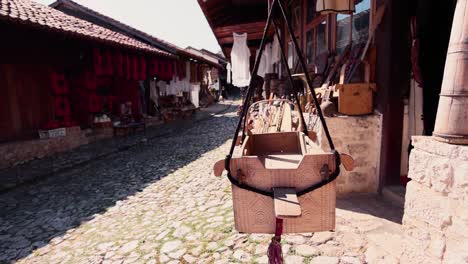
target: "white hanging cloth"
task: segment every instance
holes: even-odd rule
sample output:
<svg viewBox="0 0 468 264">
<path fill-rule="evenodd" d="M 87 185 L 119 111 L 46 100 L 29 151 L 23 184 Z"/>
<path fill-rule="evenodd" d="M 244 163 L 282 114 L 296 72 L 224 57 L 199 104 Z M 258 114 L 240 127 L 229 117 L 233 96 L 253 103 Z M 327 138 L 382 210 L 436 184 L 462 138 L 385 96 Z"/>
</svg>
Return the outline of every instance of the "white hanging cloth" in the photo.
<svg viewBox="0 0 468 264">
<path fill-rule="evenodd" d="M 232 64 L 228 63 L 226 68 L 227 70 L 227 83 L 230 84 L 232 83 L 231 76 L 231 65 Z"/>
<path fill-rule="evenodd" d="M 157 108 L 159 105 L 159 95 L 156 86 L 156 82 L 155 80 L 151 80 L 150 83 L 150 98 L 154 103 L 156 106 Z"/>
<path fill-rule="evenodd" d="M 199 107 L 199 99 L 200 85 L 198 84 L 191 84 L 191 88 L 190 99 L 193 105 L 197 108 Z"/>
<path fill-rule="evenodd" d="M 280 48 L 280 44 L 278 38 L 275 34 L 272 46 L 271 55 L 271 60 L 272 64 L 274 64 L 280 62 L 281 58 L 281 56 L 280 52 L 281 52 Z"/>
<path fill-rule="evenodd" d="M 164 96 L 168 95 L 168 86 L 166 82 L 164 81 L 159 81 L 158 80 L 157 85 L 159 88 L 160 94 Z"/>
<path fill-rule="evenodd" d="M 273 73 L 272 51 L 272 45 L 273 44 L 269 43 L 265 45 L 265 48 L 261 58 L 258 70 L 257 75 L 263 78 L 265 77 L 265 74 Z M 258 49 L 256 53 L 256 57 L 258 58 L 259 53 L 260 49 Z"/>
<path fill-rule="evenodd" d="M 234 41 L 232 51 L 231 50 L 232 81 L 233 85 L 239 87 L 244 87 L 249 85 L 251 76 L 250 71 L 250 58 L 251 54 L 247 44 L 247 33 L 239 34 L 233 33 L 233 37 Z"/>
<path fill-rule="evenodd" d="M 274 62 L 272 60 L 272 43 L 267 43 L 265 49 L 263 56 L 265 60 L 265 72 L 266 74 L 273 73 L 273 66 Z"/>
</svg>

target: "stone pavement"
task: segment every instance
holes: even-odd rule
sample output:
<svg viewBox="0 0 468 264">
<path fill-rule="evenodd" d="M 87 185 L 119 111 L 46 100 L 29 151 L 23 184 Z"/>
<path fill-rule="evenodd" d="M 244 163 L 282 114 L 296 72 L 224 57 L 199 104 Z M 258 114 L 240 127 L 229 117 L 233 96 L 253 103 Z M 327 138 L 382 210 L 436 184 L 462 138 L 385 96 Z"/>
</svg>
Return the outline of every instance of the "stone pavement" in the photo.
<svg viewBox="0 0 468 264">
<path fill-rule="evenodd" d="M 57 153 L 41 159 L 38 159 L 23 163 L 11 168 L 0 169 L 0 192 L 14 188 L 19 185 L 30 183 L 57 174 L 77 166 L 81 166 L 90 161 L 102 158 L 114 153 L 130 148 L 147 140 L 169 135 L 182 131 L 190 127 L 195 123 L 202 121 L 214 114 L 226 110 L 232 102 L 227 101 L 226 103 L 218 104 L 213 105 L 207 108 L 203 108 L 196 112 L 194 116 L 190 119 L 177 120 L 169 123 L 154 127 L 149 127 L 143 132 L 137 133 L 127 137 L 116 137 L 102 140 L 85 145 L 79 147 L 70 152 Z"/>
<path fill-rule="evenodd" d="M 212 177 L 211 170 L 213 162 L 224 157 L 228 151 L 230 139 L 235 128 L 237 118 L 234 105 L 227 113 L 215 115 L 204 122 L 193 123 L 190 128 L 167 136 L 154 138 L 132 148 L 109 155 L 99 160 L 64 172 L 33 185 L 23 186 L 0 196 L 0 262 L 37 263 L 257 263 L 267 263 L 266 251 L 271 236 L 239 234 L 233 229 L 232 203 L 228 179 Z M 337 203 L 337 231 L 283 236 L 283 252 L 287 263 L 399 263 L 398 257 L 402 250 L 401 231 L 401 209 L 390 206 L 375 196 L 358 195 L 339 199 Z"/>
</svg>

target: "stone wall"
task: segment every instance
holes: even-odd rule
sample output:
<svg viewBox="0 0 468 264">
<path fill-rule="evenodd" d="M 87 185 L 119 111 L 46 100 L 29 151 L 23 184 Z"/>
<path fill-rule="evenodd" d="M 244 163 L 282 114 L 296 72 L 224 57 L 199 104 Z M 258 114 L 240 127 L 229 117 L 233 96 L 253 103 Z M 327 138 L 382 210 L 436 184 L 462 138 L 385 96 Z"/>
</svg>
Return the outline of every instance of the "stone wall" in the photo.
<svg viewBox="0 0 468 264">
<path fill-rule="evenodd" d="M 403 223 L 405 231 L 405 250 L 402 259 L 402 263 L 444 263 L 451 264 L 468 263 L 468 153 L 468 146 L 462 146 L 452 145 L 436 141 L 429 137 L 416 136 L 411 139 L 415 148 L 411 151 L 409 166 L 409 176 L 412 180 L 407 185 Z"/>
<path fill-rule="evenodd" d="M 83 144 L 88 144 L 88 140 L 86 137 L 84 132 L 78 127 L 66 128 L 66 136 L 62 137 L 47 139 L 12 142 L 0 144 L 0 153 L 2 153 L 0 160 L 0 169 L 11 167 L 36 159 L 40 159 L 55 153 L 69 151 Z"/>
<path fill-rule="evenodd" d="M 356 116 L 342 116 L 325 118 L 336 149 L 340 152 L 349 154 L 354 158 L 355 164 L 354 170 L 350 172 L 346 171 L 342 165 L 341 169 L 341 173 L 337 181 L 337 190 L 338 194 L 343 194 L 355 192 L 376 193 L 378 189 L 379 179 L 379 167 L 381 139 L 381 114 L 372 114 L 374 115 Z M 320 121 L 311 120 L 313 121 L 308 123 L 313 125 L 313 130 L 317 132 L 318 144 L 325 150 L 329 150 L 328 142 L 322 128 Z"/>
</svg>

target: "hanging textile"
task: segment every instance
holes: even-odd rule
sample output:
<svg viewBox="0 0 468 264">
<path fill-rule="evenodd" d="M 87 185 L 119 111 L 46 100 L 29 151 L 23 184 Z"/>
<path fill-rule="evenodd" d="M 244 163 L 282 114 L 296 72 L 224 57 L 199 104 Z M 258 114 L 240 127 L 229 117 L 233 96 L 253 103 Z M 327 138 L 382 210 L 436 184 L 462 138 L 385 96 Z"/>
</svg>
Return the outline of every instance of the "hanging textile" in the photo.
<svg viewBox="0 0 468 264">
<path fill-rule="evenodd" d="M 124 77 L 124 61 L 123 56 L 120 52 L 116 52 L 114 55 L 113 63 L 114 71 L 118 77 Z"/>
<path fill-rule="evenodd" d="M 112 113 L 115 113 L 115 111 L 117 104 L 118 101 L 116 96 L 110 95 L 108 96 L 107 97 L 107 110 Z"/>
<path fill-rule="evenodd" d="M 207 76 L 207 83 L 208 85 L 212 85 L 214 81 L 213 82 L 212 75 L 212 71 L 208 70 L 207 73 L 206 78 Z"/>
<path fill-rule="evenodd" d="M 272 57 L 271 58 L 272 52 L 272 44 L 268 43 L 265 47 L 262 57 L 260 61 L 259 68 L 257 74 L 259 76 L 263 78 L 265 77 L 265 74 L 271 73 L 273 72 L 273 68 Z M 257 58 L 260 50 L 257 50 L 256 54 Z"/>
<path fill-rule="evenodd" d="M 185 78 L 185 71 L 186 71 L 185 67 L 185 63 L 182 61 L 177 61 L 176 63 L 177 75 L 179 78 L 181 80 Z"/>
<path fill-rule="evenodd" d="M 159 65 L 156 59 L 154 58 L 150 60 L 148 64 L 148 69 L 149 77 L 159 77 Z"/>
<path fill-rule="evenodd" d="M 184 72 L 185 70 L 184 78 L 180 80 L 181 92 L 184 92 L 189 93 L 190 91 L 190 80 L 191 72 L 190 74 L 191 69 L 189 61 L 184 63 L 182 63 L 183 67 Z"/>
<path fill-rule="evenodd" d="M 420 47 L 419 43 L 420 43 L 419 39 L 417 35 L 417 21 L 416 17 L 411 17 L 410 23 L 411 35 L 411 43 L 412 41 L 411 50 L 411 62 L 412 76 L 419 86 L 422 87 L 423 83 L 421 69 L 419 65 L 419 55 Z"/>
<path fill-rule="evenodd" d="M 199 101 L 200 85 L 198 84 L 192 84 L 191 86 L 190 99 L 193 105 L 197 108 L 199 107 Z"/>
<path fill-rule="evenodd" d="M 174 61 L 170 60 L 163 60 L 162 62 L 161 60 L 160 66 L 161 74 L 160 79 L 167 81 L 171 81 L 173 78 L 175 71 L 175 65 Z"/>
<path fill-rule="evenodd" d="M 97 113 L 101 111 L 102 109 L 102 102 L 99 97 L 94 92 L 90 92 L 88 95 L 88 111 L 92 113 Z"/>
<path fill-rule="evenodd" d="M 168 92 L 167 90 L 168 95 L 176 95 L 178 92 L 178 85 L 177 83 L 178 81 L 176 76 L 173 76 L 172 80 L 169 83 L 168 88 Z"/>
<path fill-rule="evenodd" d="M 146 59 L 142 56 L 140 56 L 139 59 L 139 80 L 146 80 L 147 78 L 147 68 Z"/>
<path fill-rule="evenodd" d="M 139 61 L 137 56 L 132 56 L 132 80 L 139 80 Z"/>
<path fill-rule="evenodd" d="M 230 84 L 232 83 L 231 76 L 231 65 L 229 62 L 226 67 L 227 71 L 227 83 Z"/>
<path fill-rule="evenodd" d="M 142 80 L 140 80 L 139 82 L 138 80 L 139 86 L 138 85 L 139 91 L 139 99 L 140 103 L 139 108 L 139 113 L 144 114 L 148 113 L 147 112 L 147 104 L 145 96 L 146 94 L 146 89 L 145 82 Z"/>
<path fill-rule="evenodd" d="M 248 86 L 251 78 L 250 71 L 250 57 L 251 53 L 247 45 L 247 33 L 239 34 L 233 33 L 234 44 L 231 53 L 232 78 L 232 84 L 238 87 L 243 87 Z"/>
<path fill-rule="evenodd" d="M 54 99 L 54 105 L 55 115 L 59 117 L 66 117 L 71 116 L 71 109 L 69 99 L 65 96 L 56 96 Z"/>
<path fill-rule="evenodd" d="M 158 81 L 156 85 L 159 87 L 160 94 L 164 96 L 167 95 L 167 86 L 168 86 L 166 82 L 164 81 Z"/>
<path fill-rule="evenodd" d="M 126 54 L 125 57 L 125 61 L 124 65 L 125 65 L 124 69 L 125 77 L 126 80 L 130 80 L 132 77 L 132 61 L 130 55 Z"/>
<path fill-rule="evenodd" d="M 97 48 L 96 47 L 93 51 L 93 66 L 95 74 L 99 76 L 104 74 L 103 65 L 103 57 L 101 51 Z"/>
<path fill-rule="evenodd" d="M 88 70 L 87 69 L 84 73 L 84 86 L 86 87 L 81 87 L 89 90 L 95 90 L 97 87 L 97 81 L 96 77 L 92 71 Z"/>
<path fill-rule="evenodd" d="M 171 78 L 176 74 L 176 70 L 175 67 L 176 69 L 175 61 L 169 61 L 169 76 L 168 74 L 169 79 L 173 79 Z"/>
<path fill-rule="evenodd" d="M 156 81 L 152 80 L 150 82 L 150 98 L 154 103 L 156 107 L 159 107 L 159 94 L 156 85 Z"/>
<path fill-rule="evenodd" d="M 273 64 L 275 64 L 281 61 L 281 55 L 280 44 L 277 35 L 275 35 L 274 38 L 271 50 L 271 60 Z"/>
<path fill-rule="evenodd" d="M 102 60 L 103 66 L 102 66 L 104 73 L 104 75 L 109 76 L 111 76 L 113 73 L 113 64 L 112 55 L 111 51 L 107 50 L 103 52 L 103 62 Z"/>
<path fill-rule="evenodd" d="M 196 64 L 194 63 L 190 63 L 190 82 L 193 83 L 197 83 L 199 82 L 198 73 L 198 68 Z"/>
<path fill-rule="evenodd" d="M 316 8 L 316 12 L 320 12 L 322 15 L 330 13 L 339 13 L 350 14 L 354 12 L 355 10 L 355 0 L 317 0 Z"/>
<path fill-rule="evenodd" d="M 168 76 L 167 61 L 163 59 L 159 61 L 159 79 L 161 79 L 167 81 L 168 79 L 167 74 Z"/>
<path fill-rule="evenodd" d="M 53 93 L 56 95 L 59 95 L 68 94 L 69 90 L 67 81 L 64 74 L 62 73 L 52 72 L 51 75 L 51 80 Z"/>
</svg>

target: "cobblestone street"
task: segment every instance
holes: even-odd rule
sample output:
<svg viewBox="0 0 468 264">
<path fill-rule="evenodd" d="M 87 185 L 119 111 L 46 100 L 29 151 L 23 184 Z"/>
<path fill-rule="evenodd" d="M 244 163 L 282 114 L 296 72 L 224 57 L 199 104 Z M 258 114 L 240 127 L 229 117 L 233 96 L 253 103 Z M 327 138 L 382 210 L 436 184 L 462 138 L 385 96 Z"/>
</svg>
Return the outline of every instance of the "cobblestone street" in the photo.
<svg viewBox="0 0 468 264">
<path fill-rule="evenodd" d="M 60 173 L 41 182 L 17 188 L 0 196 L 0 262 L 39 263 L 268 263 L 266 252 L 271 235 L 238 234 L 234 229 L 230 186 L 226 177 L 216 178 L 211 173 L 213 163 L 226 155 L 237 120 L 236 106 L 231 106 L 226 110 L 168 136 L 156 137 L 123 151 L 109 155 L 97 161 Z M 285 235 L 283 241 L 283 252 L 286 263 L 349 263 L 399 263 L 399 257 L 403 251 L 401 223 L 402 209 L 393 207 L 372 194 L 338 198 L 336 231 L 297 235 Z"/>
</svg>

